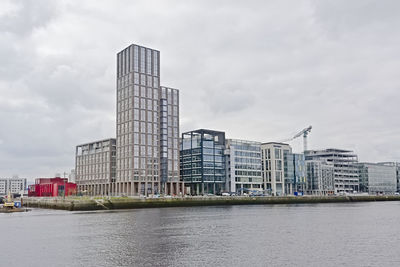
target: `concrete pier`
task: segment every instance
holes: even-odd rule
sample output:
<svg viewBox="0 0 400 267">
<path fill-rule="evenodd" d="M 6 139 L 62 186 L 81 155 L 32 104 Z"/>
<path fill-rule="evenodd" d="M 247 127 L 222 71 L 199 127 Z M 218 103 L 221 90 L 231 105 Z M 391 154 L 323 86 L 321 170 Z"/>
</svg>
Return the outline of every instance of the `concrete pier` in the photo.
<svg viewBox="0 0 400 267">
<path fill-rule="evenodd" d="M 195 197 L 173 198 L 144 198 L 122 197 L 100 198 L 77 197 L 61 198 L 24 198 L 24 206 L 29 207 L 52 209 L 57 209 L 75 211 L 101 210 L 124 209 L 153 208 L 170 207 L 210 206 L 229 205 L 260 205 L 283 204 L 327 203 L 348 202 L 388 201 L 400 201 L 400 196 L 312 196 L 294 197 L 290 196 L 288 197 Z"/>
</svg>

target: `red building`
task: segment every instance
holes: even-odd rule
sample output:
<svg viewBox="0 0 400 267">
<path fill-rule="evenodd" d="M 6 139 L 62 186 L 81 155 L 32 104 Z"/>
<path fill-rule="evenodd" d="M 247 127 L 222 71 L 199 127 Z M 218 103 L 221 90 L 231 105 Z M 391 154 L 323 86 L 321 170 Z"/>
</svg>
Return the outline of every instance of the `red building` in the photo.
<svg viewBox="0 0 400 267">
<path fill-rule="evenodd" d="M 35 179 L 35 184 L 29 186 L 28 193 L 28 197 L 51 197 L 64 196 L 65 191 L 65 196 L 76 195 L 76 184 L 68 182 L 68 178 L 55 177 L 57 178 L 39 178 Z"/>
</svg>

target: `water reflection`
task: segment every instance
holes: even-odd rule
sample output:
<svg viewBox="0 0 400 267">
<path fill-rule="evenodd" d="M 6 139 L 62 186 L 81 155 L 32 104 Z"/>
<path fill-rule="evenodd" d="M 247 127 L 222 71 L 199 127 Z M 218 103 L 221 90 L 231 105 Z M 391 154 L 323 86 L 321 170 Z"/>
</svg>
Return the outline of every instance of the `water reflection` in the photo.
<svg viewBox="0 0 400 267">
<path fill-rule="evenodd" d="M 2 255 L 2 265 L 23 266 L 204 266 L 285 266 L 289 265 L 308 266 L 366 266 L 370 265 L 393 266 L 400 261 L 397 240 L 400 202 L 371 203 L 308 204 L 298 205 L 246 206 L 146 209 L 138 210 L 103 212 L 74 212 L 38 210 L 22 214 L 0 214 L 0 226 L 3 230 L 0 248 Z"/>
</svg>

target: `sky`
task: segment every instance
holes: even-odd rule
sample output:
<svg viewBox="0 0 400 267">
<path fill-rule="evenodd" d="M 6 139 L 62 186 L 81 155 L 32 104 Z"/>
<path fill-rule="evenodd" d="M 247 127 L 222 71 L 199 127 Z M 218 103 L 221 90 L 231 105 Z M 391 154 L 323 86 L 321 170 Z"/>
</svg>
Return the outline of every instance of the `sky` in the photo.
<svg viewBox="0 0 400 267">
<path fill-rule="evenodd" d="M 339 148 L 353 150 L 362 162 L 400 161 L 400 125 L 399 120 L 400 80 L 400 17 L 398 13 L 400 1 L 340 0 L 314 1 L 310 0 L 282 1 L 189 1 L 101 1 L 1 0 L 0 5 L 0 177 L 51 177 L 58 173 L 69 173 L 75 164 L 75 147 L 79 144 L 115 136 L 116 84 L 116 53 L 133 43 L 159 50 L 161 54 L 161 85 L 180 89 L 180 122 L 181 132 L 202 128 L 225 131 L 227 137 L 264 142 L 279 141 L 289 138 L 311 124 L 313 128 L 308 139 L 309 149 Z M 290 142 L 295 152 L 302 151 L 302 137 Z"/>
</svg>

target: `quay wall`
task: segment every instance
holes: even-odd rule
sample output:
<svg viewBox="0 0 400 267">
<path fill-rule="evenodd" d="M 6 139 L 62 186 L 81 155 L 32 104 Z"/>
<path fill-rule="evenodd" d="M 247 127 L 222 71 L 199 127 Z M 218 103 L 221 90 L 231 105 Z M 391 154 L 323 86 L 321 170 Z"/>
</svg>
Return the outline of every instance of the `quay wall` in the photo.
<svg viewBox="0 0 400 267">
<path fill-rule="evenodd" d="M 56 198 L 34 197 L 24 198 L 23 202 L 25 207 L 30 207 L 50 209 L 57 209 L 75 211 L 104 210 L 123 209 L 155 208 L 168 207 L 212 206 L 225 205 L 259 205 L 282 204 L 326 203 L 351 202 L 386 201 L 400 201 L 400 196 L 304 196 L 300 197 L 288 196 L 286 197 L 195 197 L 173 198 L 149 198 L 127 197 L 109 197 L 105 198 L 97 197 L 76 197 Z"/>
</svg>

